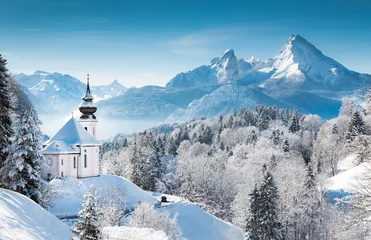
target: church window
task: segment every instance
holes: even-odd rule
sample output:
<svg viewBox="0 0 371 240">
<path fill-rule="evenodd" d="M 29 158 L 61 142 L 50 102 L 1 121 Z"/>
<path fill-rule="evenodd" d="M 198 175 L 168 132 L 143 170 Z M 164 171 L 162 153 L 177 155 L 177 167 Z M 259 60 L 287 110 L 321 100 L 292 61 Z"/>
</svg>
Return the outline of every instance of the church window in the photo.
<svg viewBox="0 0 371 240">
<path fill-rule="evenodd" d="M 47 164 L 48 166 L 52 166 L 53 161 L 51 160 L 53 159 L 49 158 L 47 160 Z"/>
<path fill-rule="evenodd" d="M 76 167 L 76 157 L 74 157 L 74 170 Z"/>
<path fill-rule="evenodd" d="M 61 165 L 63 165 L 63 159 L 61 159 Z"/>
<path fill-rule="evenodd" d="M 63 170 L 61 173 L 61 177 L 65 176 L 63 174 Z"/>
<path fill-rule="evenodd" d="M 84 166 L 86 169 L 87 165 L 87 155 L 85 153 L 84 158 Z"/>
</svg>

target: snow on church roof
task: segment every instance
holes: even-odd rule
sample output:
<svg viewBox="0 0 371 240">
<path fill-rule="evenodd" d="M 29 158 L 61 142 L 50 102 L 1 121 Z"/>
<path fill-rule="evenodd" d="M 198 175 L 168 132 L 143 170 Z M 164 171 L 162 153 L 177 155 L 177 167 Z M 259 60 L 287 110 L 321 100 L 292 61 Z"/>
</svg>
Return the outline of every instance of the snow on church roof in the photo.
<svg viewBox="0 0 371 240">
<path fill-rule="evenodd" d="M 65 143 L 65 144 L 69 146 L 78 145 L 88 145 L 92 146 L 101 145 L 101 142 L 93 138 L 82 126 L 75 118 L 71 118 L 52 138 L 45 142 L 46 145 L 50 145 L 49 144 L 57 141 L 61 141 Z"/>
<path fill-rule="evenodd" d="M 80 153 L 79 150 L 73 148 L 62 141 L 54 141 L 50 143 L 49 143 L 46 147 L 39 152 L 42 154 L 63 154 Z"/>
</svg>

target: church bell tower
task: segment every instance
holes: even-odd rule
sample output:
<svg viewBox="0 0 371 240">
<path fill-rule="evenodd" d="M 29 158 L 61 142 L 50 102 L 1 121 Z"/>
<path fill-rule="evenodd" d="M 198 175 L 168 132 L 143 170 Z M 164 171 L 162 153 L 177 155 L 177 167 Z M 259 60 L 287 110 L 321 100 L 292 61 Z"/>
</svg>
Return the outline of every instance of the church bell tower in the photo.
<svg viewBox="0 0 371 240">
<path fill-rule="evenodd" d="M 82 98 L 83 102 L 79 105 L 79 110 L 82 114 L 79 119 L 78 122 L 95 138 L 96 138 L 96 134 L 97 122 L 98 122 L 95 115 L 94 114 L 97 110 L 97 108 L 93 102 L 93 97 L 90 90 L 89 81 L 89 73 L 87 76 L 87 86 L 85 95 Z"/>
</svg>

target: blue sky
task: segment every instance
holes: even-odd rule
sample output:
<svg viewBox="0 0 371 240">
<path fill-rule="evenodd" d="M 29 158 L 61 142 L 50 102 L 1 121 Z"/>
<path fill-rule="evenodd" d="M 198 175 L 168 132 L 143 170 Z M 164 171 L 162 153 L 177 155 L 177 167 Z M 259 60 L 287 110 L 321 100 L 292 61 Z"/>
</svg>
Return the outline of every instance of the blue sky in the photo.
<svg viewBox="0 0 371 240">
<path fill-rule="evenodd" d="M 224 1 L 194 0 L 141 1 L 117 0 L 66 0 L 62 1 L 42 0 L 14 0 L 2 2 L 1 6 L 0 51 L 8 61 L 8 68 L 15 73 L 32 73 L 37 70 L 66 73 L 85 81 L 86 73 L 90 73 L 93 85 L 106 84 L 116 79 L 126 86 L 164 85 L 179 72 L 185 72 L 198 66 L 208 64 L 212 58 L 217 56 L 229 48 L 233 48 L 237 57 L 247 59 L 253 56 L 260 59 L 264 59 L 275 56 L 291 34 L 300 34 L 324 53 L 351 69 L 356 71 L 371 73 L 371 0 L 311 0 L 280 0 L 263 1 L 237 0 Z"/>
</svg>

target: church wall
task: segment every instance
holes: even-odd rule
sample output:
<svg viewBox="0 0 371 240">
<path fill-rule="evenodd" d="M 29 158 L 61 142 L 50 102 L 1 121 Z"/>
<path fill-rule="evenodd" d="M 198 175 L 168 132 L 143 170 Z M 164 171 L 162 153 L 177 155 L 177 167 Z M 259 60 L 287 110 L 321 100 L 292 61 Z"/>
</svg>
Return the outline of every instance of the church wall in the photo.
<svg viewBox="0 0 371 240">
<path fill-rule="evenodd" d="M 98 176 L 99 174 L 99 146 L 93 146 L 91 147 L 81 147 L 81 155 L 79 165 L 80 169 L 79 174 L 80 172 L 79 177 L 83 177 Z M 86 168 L 85 165 L 85 154 L 86 156 Z"/>
<path fill-rule="evenodd" d="M 81 120 L 81 118 L 78 122 L 92 135 L 96 140 L 97 138 L 97 120 L 93 120 L 89 119 L 89 121 L 85 120 Z"/>
<path fill-rule="evenodd" d="M 48 175 L 49 173 L 54 176 L 59 176 L 59 168 L 58 155 L 51 155 L 45 154 L 44 157 L 45 165 L 47 166 L 42 166 L 41 171 L 41 177 L 44 179 L 48 179 Z"/>
</svg>

